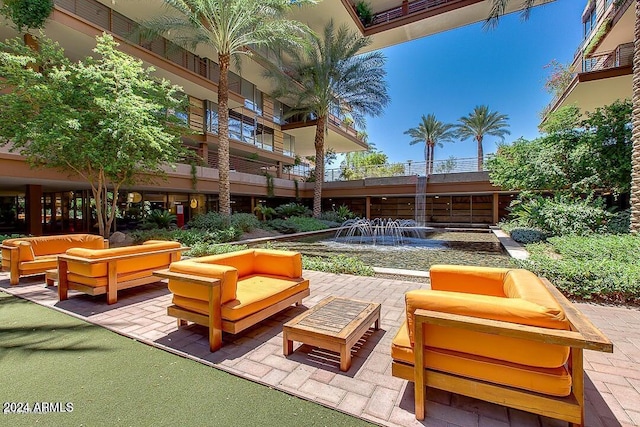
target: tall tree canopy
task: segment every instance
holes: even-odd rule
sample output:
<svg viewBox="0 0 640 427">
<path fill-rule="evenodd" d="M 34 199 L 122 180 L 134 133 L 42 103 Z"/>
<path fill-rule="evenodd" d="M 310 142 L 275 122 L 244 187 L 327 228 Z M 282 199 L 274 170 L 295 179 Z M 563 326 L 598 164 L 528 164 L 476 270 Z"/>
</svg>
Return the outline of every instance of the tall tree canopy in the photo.
<svg viewBox="0 0 640 427">
<path fill-rule="evenodd" d="M 159 81 L 151 76 L 152 68 L 144 69 L 141 61 L 116 49 L 118 45 L 109 34 L 97 37 L 96 57 L 89 57 L 77 62 L 69 62 L 60 46 L 42 38 L 39 51 L 32 50 L 16 38 L 0 45 L 0 92 L 0 145 L 9 145 L 10 149 L 23 155 L 31 166 L 53 168 L 70 175 L 78 174 L 90 184 L 95 201 L 99 233 L 108 237 L 116 214 L 117 193 L 122 186 L 143 182 L 154 182 L 165 175 L 165 167 L 182 158 L 183 150 L 180 136 L 188 132 L 181 118 L 173 114 L 185 111 L 185 100 L 180 88 L 165 80 Z M 109 191 L 115 195 L 110 201 L 107 196 Z M 33 63 L 36 67 L 25 67 Z"/>
<path fill-rule="evenodd" d="M 220 213 L 227 215 L 231 214 L 229 172 L 229 103 L 228 72 L 232 59 L 239 68 L 241 55 L 252 55 L 251 47 L 267 46 L 276 44 L 299 47 L 308 28 L 300 22 L 286 19 L 286 14 L 293 7 L 316 2 L 312 0 L 201 0 L 163 0 L 168 12 L 143 23 L 149 35 L 163 34 L 177 44 L 193 51 L 200 45 L 205 45 L 214 49 L 218 55 L 219 74 L 218 91 L 218 134 L 219 140 L 218 155 Z"/>
<path fill-rule="evenodd" d="M 378 116 L 390 100 L 385 79 L 386 73 L 384 69 L 385 58 L 380 51 L 358 55 L 359 51 L 371 43 L 370 39 L 351 31 L 345 25 L 336 29 L 331 20 L 325 27 L 322 37 L 312 37 L 310 48 L 290 51 L 291 59 L 283 73 L 272 70 L 268 75 L 276 80 L 278 87 L 274 94 L 275 97 L 290 100 L 292 107 L 291 114 L 302 114 L 316 120 L 315 146 L 316 158 L 313 215 L 317 218 L 321 212 L 321 196 L 324 177 L 324 142 L 328 127 L 328 117 L 336 108 L 342 113 L 348 112 L 360 128 L 365 126 L 365 115 Z"/>
<path fill-rule="evenodd" d="M 443 147 L 443 142 L 452 141 L 455 136 L 454 125 L 443 123 L 436 119 L 435 114 L 428 114 L 426 117 L 422 114 L 421 121 L 417 127 L 409 129 L 403 133 L 412 137 L 410 145 L 421 143 L 426 144 L 424 149 L 426 168 L 426 177 L 435 171 L 433 170 L 435 146 Z"/>
<path fill-rule="evenodd" d="M 456 127 L 456 135 L 463 140 L 473 138 L 477 144 L 477 157 L 478 171 L 483 171 L 483 160 L 484 156 L 483 143 L 484 137 L 488 135 L 498 137 L 503 140 L 505 135 L 509 135 L 508 126 L 508 116 L 494 111 L 490 111 L 488 106 L 483 105 L 475 107 L 472 113 L 459 119 L 459 123 Z"/>
<path fill-rule="evenodd" d="M 587 113 L 587 118 L 583 120 L 578 107 L 564 107 L 550 114 L 543 129 L 546 133 L 543 137 L 530 141 L 521 139 L 510 145 L 500 145 L 496 155 L 487 163 L 492 183 L 503 188 L 513 190 L 544 190 L 574 194 L 589 193 L 594 190 L 617 193 L 624 193 L 630 191 L 631 163 L 631 102 L 624 101 L 600 108 L 592 113 Z"/>
<path fill-rule="evenodd" d="M 341 175 L 344 179 L 351 180 L 361 179 L 369 177 L 381 177 L 401 175 L 404 174 L 404 165 L 399 163 L 393 164 L 388 164 L 388 156 L 384 153 L 376 149 L 375 144 L 371 143 L 367 151 L 351 152 L 346 154 L 340 166 L 341 170 Z"/>
</svg>

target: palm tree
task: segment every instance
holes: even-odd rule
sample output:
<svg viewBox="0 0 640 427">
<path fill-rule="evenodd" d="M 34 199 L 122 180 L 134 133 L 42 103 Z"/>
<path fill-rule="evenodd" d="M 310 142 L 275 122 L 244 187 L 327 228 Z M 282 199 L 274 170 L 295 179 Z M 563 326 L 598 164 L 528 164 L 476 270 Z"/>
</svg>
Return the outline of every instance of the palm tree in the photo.
<svg viewBox="0 0 640 427">
<path fill-rule="evenodd" d="M 631 212 L 630 231 L 635 234 L 640 233 L 640 0 L 635 0 L 635 9 L 634 42 L 633 71 L 633 85 L 632 102 L 633 106 L 632 115 L 632 152 L 631 189 L 630 196 Z M 519 0 L 493 0 L 492 9 L 486 23 L 490 26 L 495 26 L 510 1 L 521 1 Z M 533 6 L 534 0 L 525 0 L 523 4 L 524 9 L 523 14 L 526 19 L 530 10 Z"/>
<path fill-rule="evenodd" d="M 505 135 L 511 134 L 506 128 L 510 126 L 507 124 L 508 116 L 497 112 L 491 112 L 487 105 L 475 106 L 473 113 L 459 119 L 460 124 L 456 125 L 456 135 L 463 140 L 473 137 L 477 143 L 477 157 L 478 171 L 483 171 L 483 158 L 484 156 L 482 143 L 485 136 L 487 135 L 499 137 L 503 140 Z"/>
<path fill-rule="evenodd" d="M 437 120 L 434 114 L 428 114 L 427 117 L 421 115 L 421 121 L 418 127 L 412 128 L 403 133 L 412 137 L 410 145 L 425 142 L 425 147 L 426 177 L 433 173 L 434 154 L 435 146 L 443 147 L 442 142 L 448 141 L 452 141 L 455 136 L 454 125 L 450 124 L 445 124 Z"/>
<path fill-rule="evenodd" d="M 315 0 L 305 0 L 293 2 L 289 0 L 164 0 L 164 4 L 170 11 L 143 23 L 145 29 L 142 35 L 165 35 L 178 45 L 193 50 L 203 44 L 215 49 L 218 55 L 219 74 L 218 91 L 218 106 L 219 110 L 218 127 L 219 144 L 218 153 L 220 213 L 227 215 L 231 214 L 229 172 L 229 147 L 228 72 L 232 58 L 238 67 L 240 63 L 240 55 L 252 55 L 248 48 L 253 46 L 272 45 L 279 42 L 297 45 L 303 40 L 303 35 L 309 29 L 299 22 L 285 19 L 285 15 L 291 8 L 293 4 L 315 3 Z"/>
<path fill-rule="evenodd" d="M 339 109 L 340 113 L 348 112 L 360 128 L 364 128 L 365 115 L 378 116 L 389 102 L 384 71 L 385 58 L 381 53 L 375 52 L 358 55 L 359 51 L 370 44 L 370 39 L 351 31 L 344 25 L 335 30 L 332 20 L 324 28 L 323 37 L 312 37 L 310 48 L 305 50 L 298 49 L 290 52 L 291 57 L 290 66 L 282 72 L 273 69 L 267 74 L 276 81 L 277 87 L 273 97 L 291 100 L 292 109 L 289 115 L 301 114 L 316 120 L 315 145 L 315 174 L 313 216 L 318 217 L 321 212 L 321 199 L 324 176 L 324 142 L 327 131 L 328 118 L 332 111 Z M 291 78 L 297 83 L 292 85 Z"/>
<path fill-rule="evenodd" d="M 630 202 L 631 206 L 631 216 L 630 231 L 635 234 L 640 233 L 640 0 L 636 0 L 635 5 L 634 53 L 633 62 L 633 89 L 632 102 L 633 106 L 632 115 L 632 161 Z"/>
</svg>

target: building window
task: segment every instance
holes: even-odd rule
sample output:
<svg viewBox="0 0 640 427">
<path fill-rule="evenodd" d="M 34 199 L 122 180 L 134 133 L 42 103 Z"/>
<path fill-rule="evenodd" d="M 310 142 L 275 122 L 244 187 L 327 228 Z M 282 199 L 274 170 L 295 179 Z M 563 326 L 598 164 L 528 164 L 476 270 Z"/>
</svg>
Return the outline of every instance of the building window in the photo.
<svg viewBox="0 0 640 427">
<path fill-rule="evenodd" d="M 255 145 L 265 150 L 270 151 L 274 151 L 274 133 L 273 129 L 259 125 L 258 128 L 259 132 L 256 136 L 256 140 Z"/>
<path fill-rule="evenodd" d="M 244 103 L 245 107 L 255 112 L 259 115 L 262 115 L 263 104 L 262 103 L 262 92 L 257 89 L 255 85 L 244 79 L 242 79 L 241 95 L 245 98 Z"/>
<path fill-rule="evenodd" d="M 585 18 L 583 23 L 584 25 L 584 37 L 587 38 L 593 30 L 595 30 L 597 26 L 597 10 L 598 9 L 594 8 L 587 14 Z"/>
<path fill-rule="evenodd" d="M 289 156 L 294 157 L 295 155 L 295 138 L 291 135 L 284 133 L 283 136 L 283 154 Z"/>
<path fill-rule="evenodd" d="M 218 105 L 211 101 L 207 101 L 207 108 L 205 116 L 206 124 L 206 131 L 214 134 L 218 134 Z"/>
</svg>

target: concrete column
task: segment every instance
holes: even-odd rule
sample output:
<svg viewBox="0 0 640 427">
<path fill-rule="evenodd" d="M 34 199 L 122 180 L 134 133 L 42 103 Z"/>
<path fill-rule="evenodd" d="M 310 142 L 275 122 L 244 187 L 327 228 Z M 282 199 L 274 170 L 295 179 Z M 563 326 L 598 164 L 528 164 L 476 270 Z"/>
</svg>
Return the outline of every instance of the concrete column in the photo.
<svg viewBox="0 0 640 427">
<path fill-rule="evenodd" d="M 277 164 L 277 178 L 282 178 L 283 169 L 283 165 L 281 161 L 278 161 Z"/>
<path fill-rule="evenodd" d="M 366 197 L 365 210 L 365 215 L 366 219 L 371 219 L 371 197 L 369 196 Z"/>
<path fill-rule="evenodd" d="M 31 235 L 38 236 L 42 235 L 42 185 L 27 185 L 26 188 L 25 200 L 26 204 L 25 210 L 26 216 L 26 225 L 27 233 Z"/>
<path fill-rule="evenodd" d="M 497 193 L 493 193 L 493 224 L 497 224 L 499 220 L 499 194 Z"/>
</svg>

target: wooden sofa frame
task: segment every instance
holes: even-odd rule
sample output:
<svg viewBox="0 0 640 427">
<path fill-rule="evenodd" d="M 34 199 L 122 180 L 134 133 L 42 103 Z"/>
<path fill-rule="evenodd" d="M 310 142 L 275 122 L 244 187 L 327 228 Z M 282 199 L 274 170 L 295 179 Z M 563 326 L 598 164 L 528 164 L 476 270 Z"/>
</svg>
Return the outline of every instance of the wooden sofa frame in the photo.
<svg viewBox="0 0 640 427">
<path fill-rule="evenodd" d="M 222 332 L 236 334 L 260 322 L 294 304 L 297 306 L 301 304 L 303 299 L 310 295 L 310 290 L 307 288 L 277 303 L 236 321 L 222 320 L 221 287 L 220 279 L 216 279 L 176 272 L 172 272 L 167 269 L 154 272 L 157 277 L 178 280 L 208 287 L 208 314 L 206 315 L 173 305 L 167 307 L 167 315 L 177 318 L 178 327 L 186 326 L 187 322 L 192 322 L 209 328 L 209 335 L 210 351 L 214 352 L 222 348 Z"/>
<path fill-rule="evenodd" d="M 393 375 L 415 383 L 415 407 L 416 419 L 423 420 L 425 416 L 425 387 L 427 386 L 542 415 L 563 420 L 578 426 L 584 426 L 584 388 L 583 349 L 613 353 L 613 344 L 545 278 L 540 279 L 562 307 L 571 325 L 571 331 L 537 327 L 420 309 L 415 311 L 415 323 L 414 366 L 393 360 L 392 369 Z M 571 347 L 568 367 L 572 380 L 572 390 L 570 395 L 566 397 L 551 396 L 432 370 L 424 366 L 424 324 L 430 324 L 547 343 Z"/>
<path fill-rule="evenodd" d="M 67 300 L 69 289 L 77 290 L 93 296 L 107 294 L 107 300 L 108 304 L 113 304 L 117 302 L 117 291 L 152 283 L 158 282 L 158 278 L 153 275 L 155 269 L 150 269 L 146 270 L 149 275 L 136 279 L 119 282 L 117 268 L 118 261 L 131 259 L 166 253 L 170 253 L 170 262 L 178 261 L 178 255 L 181 251 L 185 251 L 191 249 L 188 247 L 164 249 L 123 255 L 92 259 L 68 255 L 60 255 L 58 258 L 58 291 L 59 301 Z M 89 264 L 107 263 L 107 284 L 104 286 L 96 287 L 74 282 L 69 282 L 67 275 L 69 261 L 85 264 Z"/>
</svg>

